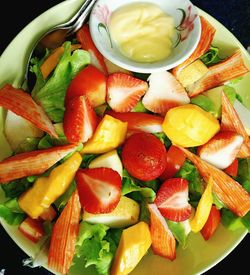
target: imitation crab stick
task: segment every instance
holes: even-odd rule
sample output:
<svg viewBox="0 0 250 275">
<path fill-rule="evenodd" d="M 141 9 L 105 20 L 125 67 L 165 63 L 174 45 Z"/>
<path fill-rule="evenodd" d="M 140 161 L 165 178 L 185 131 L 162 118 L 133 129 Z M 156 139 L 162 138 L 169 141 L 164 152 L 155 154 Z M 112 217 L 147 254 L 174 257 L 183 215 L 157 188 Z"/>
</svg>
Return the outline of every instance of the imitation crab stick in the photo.
<svg viewBox="0 0 250 275">
<path fill-rule="evenodd" d="M 202 30 L 200 40 L 195 50 L 189 58 L 184 61 L 184 62 L 177 66 L 172 70 L 172 72 L 178 79 L 178 74 L 179 74 L 181 70 L 190 64 L 194 61 L 201 57 L 205 52 L 209 50 L 210 47 L 215 34 L 216 30 L 203 16 L 200 16 Z"/>
<path fill-rule="evenodd" d="M 52 51 L 50 55 L 47 57 L 41 66 L 40 69 L 44 79 L 46 79 L 54 69 L 57 65 L 64 51 L 64 47 L 62 46 L 61 46 Z M 73 50 L 78 49 L 82 46 L 79 44 L 75 44 L 71 45 L 71 51 L 75 51 Z"/>
<path fill-rule="evenodd" d="M 179 147 L 186 155 L 189 160 L 195 165 L 205 181 L 208 181 L 211 176 L 214 181 L 213 191 L 217 196 L 221 202 L 235 214 L 241 217 L 247 214 L 250 209 L 250 194 L 236 181 L 228 175 L 223 171 L 211 165 L 204 161 L 199 157 L 183 147 Z"/>
<path fill-rule="evenodd" d="M 38 150 L 17 154 L 8 158 L 7 158 L 0 162 L 0 183 L 5 183 L 12 180 L 34 175 L 42 174 L 47 170 L 53 165 L 68 154 L 72 152 L 76 147 L 75 143 L 74 144 L 66 145 L 58 146 L 47 149 Z"/>
<path fill-rule="evenodd" d="M 249 70 L 246 66 L 245 66 L 241 51 L 239 48 L 233 55 L 223 61 L 219 62 L 219 63 L 210 67 L 209 66 L 209 71 L 206 75 L 196 82 L 194 84 L 190 85 L 186 88 L 190 97 L 193 97 L 207 90 L 224 84 L 225 82 L 235 78 L 243 75 L 250 71 Z"/>
<path fill-rule="evenodd" d="M 235 132 L 243 137 L 244 141 L 242 145 L 238 154 L 238 157 L 243 158 L 245 158 L 250 157 L 250 140 L 248 135 L 243 124 L 238 115 L 235 109 L 223 91 L 222 93 L 222 105 L 221 126 L 221 130 L 226 131 L 231 131 Z"/>
<path fill-rule="evenodd" d="M 53 228 L 50 244 L 48 258 L 48 266 L 55 271 L 62 274 L 68 274 L 68 271 L 71 265 L 74 254 L 75 249 L 75 245 L 79 230 L 79 224 L 81 211 L 81 207 L 77 190 L 72 194 L 72 195 L 67 204 L 60 215 Z"/>
<path fill-rule="evenodd" d="M 5 84 L 0 90 L 0 106 L 11 111 L 16 114 L 26 119 L 32 123 L 38 128 L 46 132 L 52 137 L 59 138 L 52 123 L 42 108 L 42 107 L 37 104 L 32 98 L 30 94 L 21 89 L 16 88 L 9 84 Z"/>
</svg>

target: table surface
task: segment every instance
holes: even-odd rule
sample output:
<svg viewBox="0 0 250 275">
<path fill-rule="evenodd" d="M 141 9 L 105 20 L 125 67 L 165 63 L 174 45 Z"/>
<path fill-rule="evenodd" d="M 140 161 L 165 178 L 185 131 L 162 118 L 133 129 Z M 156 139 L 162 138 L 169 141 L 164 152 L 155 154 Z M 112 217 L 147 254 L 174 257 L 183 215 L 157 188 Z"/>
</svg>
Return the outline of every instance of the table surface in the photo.
<svg viewBox="0 0 250 275">
<path fill-rule="evenodd" d="M 243 46 L 247 48 L 250 44 L 250 9 L 249 0 L 229 0 L 225 1 L 211 0 L 193 0 L 192 2 L 198 7 L 210 14 L 219 21 L 237 37 Z M 13 1 L 6 1 L 2 11 L 7 14 L 8 19 L 12 21 L 12 24 L 6 28 L 6 19 L 1 17 L 1 26 L 3 26 L 0 30 L 1 37 L 0 48 L 0 54 L 2 53 L 14 37 L 29 23 L 35 18 L 51 7 L 61 2 L 57 0 L 49 1 L 41 0 L 39 1 Z M 6 270 L 4 274 L 11 275 L 15 274 L 22 275 L 30 275 L 34 274 L 39 275 L 47 275 L 52 274 L 43 268 L 37 268 L 33 269 L 22 266 L 22 260 L 28 257 L 14 242 L 0 225 L 0 238 L 1 242 L 0 249 L 0 275 L 2 269 Z M 243 259 L 248 256 L 247 249 L 250 244 L 250 238 L 249 233 L 240 244 L 224 259 L 217 265 L 204 274 L 208 275 L 217 274 L 228 274 L 228 270 L 236 270 L 242 274 L 247 274 L 246 270 L 250 269 L 247 261 Z M 18 17 L 10 12 L 13 11 L 13 7 L 15 7 L 15 13 L 19 12 Z"/>
</svg>

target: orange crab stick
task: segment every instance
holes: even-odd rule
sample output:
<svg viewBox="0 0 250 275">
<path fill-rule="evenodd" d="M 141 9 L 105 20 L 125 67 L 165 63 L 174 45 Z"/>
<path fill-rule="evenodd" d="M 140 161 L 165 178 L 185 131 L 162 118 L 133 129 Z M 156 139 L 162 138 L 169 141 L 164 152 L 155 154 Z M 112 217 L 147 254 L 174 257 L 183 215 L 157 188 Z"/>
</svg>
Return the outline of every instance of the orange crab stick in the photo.
<svg viewBox="0 0 250 275">
<path fill-rule="evenodd" d="M 217 64 L 210 67 L 209 68 L 209 72 L 203 77 L 199 80 L 193 84 L 192 84 L 187 87 L 188 94 L 191 98 L 209 89 L 222 85 L 227 81 L 243 75 L 248 72 L 249 72 L 249 69 L 245 66 L 243 58 L 240 49 L 238 49 L 234 54 L 225 60 Z"/>
<path fill-rule="evenodd" d="M 187 59 L 182 63 L 174 68 L 172 71 L 172 72 L 178 79 L 178 74 L 179 74 L 181 70 L 190 64 L 194 61 L 201 57 L 204 53 L 208 51 L 210 47 L 215 34 L 216 30 L 203 16 L 200 16 L 202 30 L 200 40 L 195 50 L 188 59 Z"/>
<path fill-rule="evenodd" d="M 213 187 L 213 191 L 224 205 L 234 213 L 242 218 L 250 209 L 250 196 L 246 190 L 242 186 L 223 171 L 209 164 L 185 148 L 179 147 L 186 155 L 189 160 L 196 166 L 200 173 L 203 177 L 205 181 L 208 181 L 210 176 L 213 178 L 214 182 Z"/>
<path fill-rule="evenodd" d="M 239 152 L 237 157 L 241 158 L 245 158 L 250 157 L 250 140 L 248 135 L 243 124 L 238 115 L 235 109 L 223 91 L 222 93 L 222 107 L 221 124 L 221 128 L 223 131 L 227 131 L 227 130 L 236 132 L 244 138 L 244 141 Z"/>
<path fill-rule="evenodd" d="M 73 194 L 60 215 L 53 228 L 50 244 L 48 258 L 48 266 L 53 270 L 61 274 L 67 274 L 69 269 L 71 265 L 75 250 L 75 245 L 79 230 L 79 223 L 80 219 L 81 207 L 77 190 Z"/>
</svg>

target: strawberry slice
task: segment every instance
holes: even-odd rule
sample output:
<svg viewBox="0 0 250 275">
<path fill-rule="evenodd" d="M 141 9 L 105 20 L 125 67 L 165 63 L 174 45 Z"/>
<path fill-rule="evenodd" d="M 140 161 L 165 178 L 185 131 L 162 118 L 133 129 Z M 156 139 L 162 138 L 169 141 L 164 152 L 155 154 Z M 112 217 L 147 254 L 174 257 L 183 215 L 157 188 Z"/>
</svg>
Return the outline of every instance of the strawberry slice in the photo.
<svg viewBox="0 0 250 275">
<path fill-rule="evenodd" d="M 225 131 L 227 130 L 236 132 L 244 138 L 244 142 L 241 147 L 241 148 L 237 157 L 242 158 L 248 158 L 250 155 L 250 140 L 245 128 L 236 110 L 227 97 L 223 91 L 222 93 L 222 104 L 221 125 L 221 129 Z"/>
<path fill-rule="evenodd" d="M 81 210 L 81 206 L 79 200 L 79 196 L 77 191 L 78 190 L 74 191 L 65 207 L 56 222 L 53 227 L 50 243 L 48 257 L 48 264 L 49 268 L 61 274 L 67 274 L 72 262 L 74 255 L 76 242 L 79 230 L 79 226 Z"/>
<path fill-rule="evenodd" d="M 152 249 L 154 253 L 155 254 L 166 258 L 172 261 L 176 258 L 176 241 L 166 222 L 166 221 L 160 212 L 155 204 L 148 204 L 148 208 L 150 212 L 150 229 L 152 244 Z"/>
<path fill-rule="evenodd" d="M 143 181 L 147 181 L 154 180 L 162 174 L 165 169 L 166 165 L 166 149 L 163 143 L 156 137 L 153 134 L 141 132 L 132 135 L 126 140 L 123 146 L 121 155 L 122 157 L 122 161 L 124 166 L 131 175 L 136 178 Z"/>
<path fill-rule="evenodd" d="M 97 116 L 94 110 L 89 103 L 88 99 L 83 96 L 75 97 L 70 100 L 66 106 L 64 115 L 63 124 L 64 133 L 70 143 L 74 143 L 85 142 L 90 138 L 91 138 L 97 126 L 98 120 Z"/>
<path fill-rule="evenodd" d="M 31 217 L 27 217 L 18 227 L 18 230 L 28 239 L 34 243 L 36 243 L 40 241 L 45 235 L 45 230 L 44 232 L 43 224 L 41 220 L 32 219 Z"/>
<path fill-rule="evenodd" d="M 204 161 L 198 156 L 194 154 L 188 150 L 182 147 L 179 147 L 186 155 L 189 160 L 194 164 L 205 181 L 209 181 L 209 177 L 212 177 L 214 181 L 213 187 L 213 191 L 220 201 L 229 209 L 236 215 L 242 217 L 247 214 L 250 209 L 250 196 L 247 191 L 243 188 L 241 184 L 240 184 L 227 174 L 223 171 Z"/>
<path fill-rule="evenodd" d="M 38 150 L 18 154 L 7 158 L 0 162 L 0 183 L 5 183 L 12 180 L 21 178 L 33 175 L 38 175 L 43 173 L 47 170 L 57 162 L 75 149 L 77 145 L 73 145 L 69 144 L 71 145 L 66 145 L 53 147 L 48 149 Z"/>
<path fill-rule="evenodd" d="M 5 84 L 0 90 L 0 106 L 11 111 L 16 114 L 26 119 L 32 123 L 38 128 L 48 133 L 52 137 L 59 138 L 52 123 L 42 108 L 42 107 L 37 104 L 32 98 L 30 94 L 21 89 L 14 88 L 11 84 Z"/>
<path fill-rule="evenodd" d="M 114 210 L 119 202 L 121 195 L 121 189 L 122 183 L 121 178 L 117 171 L 110 168 L 91 168 L 87 169 L 79 169 L 76 174 L 77 189 L 79 193 L 81 205 L 82 205 L 83 209 L 90 213 L 97 214 L 104 213 L 108 213 Z"/>
<path fill-rule="evenodd" d="M 234 132 L 230 131 L 222 131 L 217 134 L 205 144 L 199 147 L 198 150 L 198 155 L 204 160 L 220 169 L 224 169 L 228 167 L 233 162 L 237 155 L 240 150 L 241 146 L 243 143 L 243 137 L 240 135 Z"/>
<path fill-rule="evenodd" d="M 172 178 L 166 180 L 160 187 L 157 193 L 156 198 L 154 202 L 157 206 L 162 215 L 166 218 L 173 221 L 178 222 L 186 220 L 191 217 L 191 206 L 188 202 L 188 181 L 184 179 L 180 178 Z"/>
<path fill-rule="evenodd" d="M 106 75 L 108 75 L 107 68 L 105 63 L 104 58 L 97 48 L 96 47 L 93 41 L 90 33 L 89 26 L 88 24 L 85 24 L 77 31 L 76 36 L 77 40 L 79 41 L 83 49 L 89 52 L 91 59 L 91 64 L 98 68 L 100 70 Z"/>
<path fill-rule="evenodd" d="M 185 89 L 181 84 L 170 72 L 166 71 L 159 72 L 153 73 L 149 76 L 149 88 L 142 100 L 143 105 L 149 110 L 153 112 L 158 114 L 165 115 L 167 111 L 171 108 L 190 103 L 190 98 L 189 98 Z"/>
<path fill-rule="evenodd" d="M 157 133 L 164 131 L 162 129 L 162 125 L 164 118 L 160 116 L 153 114 L 144 113 L 138 112 L 125 112 L 123 113 L 119 112 L 115 112 L 111 110 L 106 113 L 110 115 L 112 115 L 111 116 L 120 120 L 128 123 L 128 133 L 129 137 L 132 133 L 138 132 Z"/>
<path fill-rule="evenodd" d="M 71 98 L 84 95 L 88 98 L 90 105 L 94 108 L 103 104 L 106 102 L 106 75 L 103 74 L 99 69 L 94 66 L 90 64 L 89 65 L 81 70 L 80 71 L 72 80 L 67 90 L 65 101 L 67 106 L 67 103 Z"/>
<path fill-rule="evenodd" d="M 107 102 L 112 109 L 117 112 L 128 112 L 132 110 L 139 101 L 144 94 L 148 88 L 147 82 L 132 76 L 125 73 L 114 73 L 109 75 L 107 81 Z"/>
<path fill-rule="evenodd" d="M 214 234 L 220 223 L 221 218 L 221 214 L 219 209 L 217 209 L 215 205 L 212 205 L 209 215 L 209 216 L 205 224 L 201 230 L 202 231 L 200 231 L 204 239 L 207 240 L 211 238 Z"/>
</svg>

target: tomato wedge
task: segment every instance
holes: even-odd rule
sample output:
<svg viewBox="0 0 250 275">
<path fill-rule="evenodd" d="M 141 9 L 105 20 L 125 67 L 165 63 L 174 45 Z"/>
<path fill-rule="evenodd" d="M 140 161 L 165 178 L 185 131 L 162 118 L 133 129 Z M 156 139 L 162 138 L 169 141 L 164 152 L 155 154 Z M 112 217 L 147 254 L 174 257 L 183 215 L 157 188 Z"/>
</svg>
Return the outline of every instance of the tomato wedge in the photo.
<svg viewBox="0 0 250 275">
<path fill-rule="evenodd" d="M 160 179 L 164 181 L 167 179 L 174 177 L 175 175 L 180 169 L 185 161 L 186 157 L 184 153 L 177 147 L 173 145 L 172 144 L 167 152 L 166 157 L 167 161 L 166 162 L 166 167 L 163 173 L 160 177 Z"/>
<path fill-rule="evenodd" d="M 224 169 L 224 173 L 225 172 L 229 175 L 233 177 L 236 177 L 238 173 L 238 159 L 236 158 L 228 167 Z"/>
</svg>

